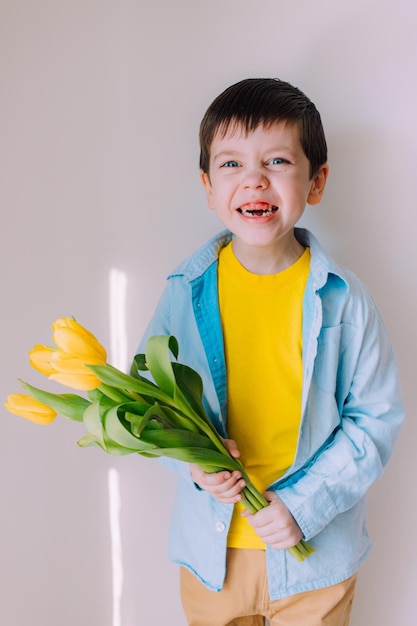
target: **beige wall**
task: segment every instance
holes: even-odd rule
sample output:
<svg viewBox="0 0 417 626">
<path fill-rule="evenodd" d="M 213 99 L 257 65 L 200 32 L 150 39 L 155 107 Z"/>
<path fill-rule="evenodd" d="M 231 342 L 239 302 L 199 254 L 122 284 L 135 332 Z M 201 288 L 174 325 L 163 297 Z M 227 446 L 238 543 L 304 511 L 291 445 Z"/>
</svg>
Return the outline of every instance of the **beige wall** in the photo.
<svg viewBox="0 0 417 626">
<path fill-rule="evenodd" d="M 110 272 L 115 268 L 126 274 L 126 333 L 131 356 L 162 289 L 167 271 L 221 227 L 206 207 L 198 176 L 197 126 L 208 103 L 227 85 L 248 76 L 279 76 L 305 89 L 321 110 L 329 141 L 331 176 L 322 206 L 309 209 L 304 221 L 337 259 L 353 268 L 371 288 L 385 317 L 398 357 L 409 418 L 386 476 L 369 493 L 369 524 L 376 549 L 361 574 L 352 626 L 415 626 L 417 497 L 413 476 L 416 439 L 415 410 L 416 299 L 417 143 L 415 61 L 417 57 L 416 27 L 417 9 L 414 0 L 285 1 L 273 0 L 226 2 L 123 0 L 2 0 L 0 4 L 0 67 L 1 339 L 1 396 L 18 391 L 17 376 L 38 384 L 43 383 L 27 364 L 27 351 L 35 343 L 50 343 L 50 323 L 59 316 L 73 315 L 110 345 Z M 166 558 L 168 522 L 174 479 L 151 461 L 138 458 L 111 459 L 95 449 L 81 450 L 75 444 L 83 429 L 62 419 L 49 428 L 36 427 L 1 410 L 0 430 L 0 623 L 5 626 L 106 626 L 185 625 L 178 598 L 176 569 Z M 116 469 L 120 488 L 120 523 L 123 577 L 122 596 L 111 557 L 118 536 L 110 532 L 108 474 Z"/>
</svg>

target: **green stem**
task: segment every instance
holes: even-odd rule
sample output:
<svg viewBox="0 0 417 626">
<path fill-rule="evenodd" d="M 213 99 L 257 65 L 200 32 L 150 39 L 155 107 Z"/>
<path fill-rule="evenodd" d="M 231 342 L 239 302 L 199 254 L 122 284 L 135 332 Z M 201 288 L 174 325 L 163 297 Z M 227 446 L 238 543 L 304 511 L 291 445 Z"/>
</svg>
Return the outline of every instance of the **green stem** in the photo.
<svg viewBox="0 0 417 626">
<path fill-rule="evenodd" d="M 299 543 L 297 545 L 287 549 L 288 552 L 299 562 L 303 562 L 307 557 L 304 556 L 301 551 L 299 547 Z"/>
<path fill-rule="evenodd" d="M 178 409 L 192 421 L 211 441 L 220 452 L 230 457 L 235 461 L 225 446 L 219 434 L 208 418 L 208 415 L 205 419 L 196 412 L 190 405 L 177 387 L 176 404 Z M 240 469 L 237 466 L 236 469 Z"/>
<path fill-rule="evenodd" d="M 219 451 L 233 459 L 236 464 L 236 469 L 240 470 L 245 481 L 246 485 L 242 492 L 242 504 L 252 515 L 270 504 L 268 502 L 251 481 L 241 462 L 237 459 L 231 456 L 218 433 L 207 417 L 205 419 L 201 416 L 192 408 L 178 388 L 177 387 L 176 403 L 176 407 L 194 423 L 214 444 Z M 304 561 L 315 550 L 306 542 L 302 539 L 297 545 L 288 549 L 289 553 L 300 562 Z"/>
<path fill-rule="evenodd" d="M 246 483 L 246 487 L 241 492 L 242 498 L 241 503 L 252 515 L 264 508 L 270 504 L 268 502 L 250 480 L 243 467 L 242 468 L 242 475 Z M 301 539 L 298 544 L 288 549 L 288 551 L 298 562 L 302 562 L 315 552 L 311 545 L 303 539 Z"/>
<path fill-rule="evenodd" d="M 238 465 L 246 484 L 246 488 L 251 495 L 251 498 L 257 511 L 268 506 L 268 502 L 265 498 L 255 486 L 249 477 L 243 465 L 239 459 L 235 459 Z"/>
<path fill-rule="evenodd" d="M 122 403 L 132 400 L 132 396 L 106 384 L 102 383 L 98 388 L 104 395 L 113 400 L 117 402 Z"/>
<path fill-rule="evenodd" d="M 249 497 L 248 499 L 248 493 L 244 488 L 241 492 L 241 494 L 242 498 L 241 503 L 245 509 L 247 509 L 251 514 L 255 514 L 258 510 L 253 504 L 253 503 Z"/>
<path fill-rule="evenodd" d="M 130 395 L 130 397 L 139 402 L 145 402 L 145 401 L 140 395 L 140 394 L 134 391 L 126 390 L 126 393 Z"/>
<path fill-rule="evenodd" d="M 245 486 L 241 492 L 241 494 L 243 498 L 242 504 L 253 514 L 259 511 L 260 509 L 259 504 L 256 499 L 253 495 L 251 491 Z"/>
<path fill-rule="evenodd" d="M 308 558 L 311 554 L 315 552 L 314 548 L 303 539 L 301 539 L 298 545 L 300 552 L 304 553 L 305 558 Z"/>
</svg>

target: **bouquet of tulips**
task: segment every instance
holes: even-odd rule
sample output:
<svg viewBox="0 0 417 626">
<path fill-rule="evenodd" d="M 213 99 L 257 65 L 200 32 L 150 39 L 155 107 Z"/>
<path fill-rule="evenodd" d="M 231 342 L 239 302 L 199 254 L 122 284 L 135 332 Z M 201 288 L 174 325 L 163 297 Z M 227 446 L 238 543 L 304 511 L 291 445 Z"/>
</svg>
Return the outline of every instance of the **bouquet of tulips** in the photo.
<svg viewBox="0 0 417 626">
<path fill-rule="evenodd" d="M 107 363 L 106 351 L 93 334 L 71 318 L 60 318 L 52 325 L 55 347 L 37 345 L 29 352 L 30 364 L 47 377 L 75 390 L 87 391 L 87 398 L 72 393 L 56 394 L 42 390 L 23 381 L 19 381 L 28 394 L 10 394 L 5 404 L 9 411 L 40 424 L 49 424 L 59 415 L 84 423 L 87 433 L 78 443 L 82 447 L 96 445 L 112 455 L 124 455 L 134 453 L 153 458 L 163 456 L 198 465 L 207 473 L 225 470 L 240 470 L 246 483 L 242 493 L 242 504 L 253 514 L 269 504 L 253 484 L 239 460 L 231 456 L 207 415 L 202 402 L 203 388 L 201 377 L 191 368 L 178 362 L 178 344 L 174 336 L 152 336 L 148 341 L 145 354 L 136 355 L 129 376 Z M 290 552 L 299 562 L 307 558 L 314 550 L 302 539 Z M 147 370 L 151 373 L 153 382 L 139 373 Z"/>
</svg>

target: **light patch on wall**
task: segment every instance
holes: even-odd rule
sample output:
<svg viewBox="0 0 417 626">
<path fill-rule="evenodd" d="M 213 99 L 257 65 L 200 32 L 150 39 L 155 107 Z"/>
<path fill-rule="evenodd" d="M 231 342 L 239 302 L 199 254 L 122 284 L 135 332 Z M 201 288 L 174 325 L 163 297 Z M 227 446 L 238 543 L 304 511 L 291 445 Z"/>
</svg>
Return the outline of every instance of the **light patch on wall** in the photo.
<svg viewBox="0 0 417 626">
<path fill-rule="evenodd" d="M 119 472 L 114 468 L 110 468 L 108 476 L 109 504 L 112 568 L 113 626 L 122 626 L 121 604 L 123 588 L 123 574 L 122 543 L 120 522 L 121 500 Z M 124 272 L 113 268 L 110 273 L 110 353 L 111 363 L 120 370 L 126 371 L 127 365 L 127 342 L 126 319 L 126 300 L 127 278 Z"/>
<path fill-rule="evenodd" d="M 109 505 L 111 544 L 112 570 L 113 619 L 112 622 L 113 626 L 121 626 L 121 602 L 123 586 L 123 575 L 122 546 L 120 524 L 120 517 L 121 503 L 119 474 L 116 469 L 110 468 L 108 475 Z"/>
<path fill-rule="evenodd" d="M 126 318 L 126 303 L 127 277 L 125 273 L 114 268 L 110 272 L 110 354 L 112 365 L 121 370 L 126 372 L 127 364 L 127 341 Z"/>
</svg>

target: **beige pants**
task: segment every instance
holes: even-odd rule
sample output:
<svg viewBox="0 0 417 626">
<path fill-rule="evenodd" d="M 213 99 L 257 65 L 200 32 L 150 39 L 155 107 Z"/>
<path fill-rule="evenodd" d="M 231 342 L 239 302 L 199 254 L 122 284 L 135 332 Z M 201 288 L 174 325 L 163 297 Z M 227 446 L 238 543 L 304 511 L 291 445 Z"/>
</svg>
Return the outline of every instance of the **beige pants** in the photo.
<svg viewBox="0 0 417 626">
<path fill-rule="evenodd" d="M 208 590 L 196 577 L 185 568 L 181 568 L 181 598 L 189 626 L 264 626 L 264 617 L 269 620 L 271 626 L 348 626 L 353 599 L 356 580 L 356 575 L 341 583 L 323 589 L 301 593 L 280 600 L 270 601 L 268 592 L 265 557 L 264 550 L 243 550 L 229 549 L 227 555 L 227 575 L 223 590 L 219 593 Z"/>
</svg>

